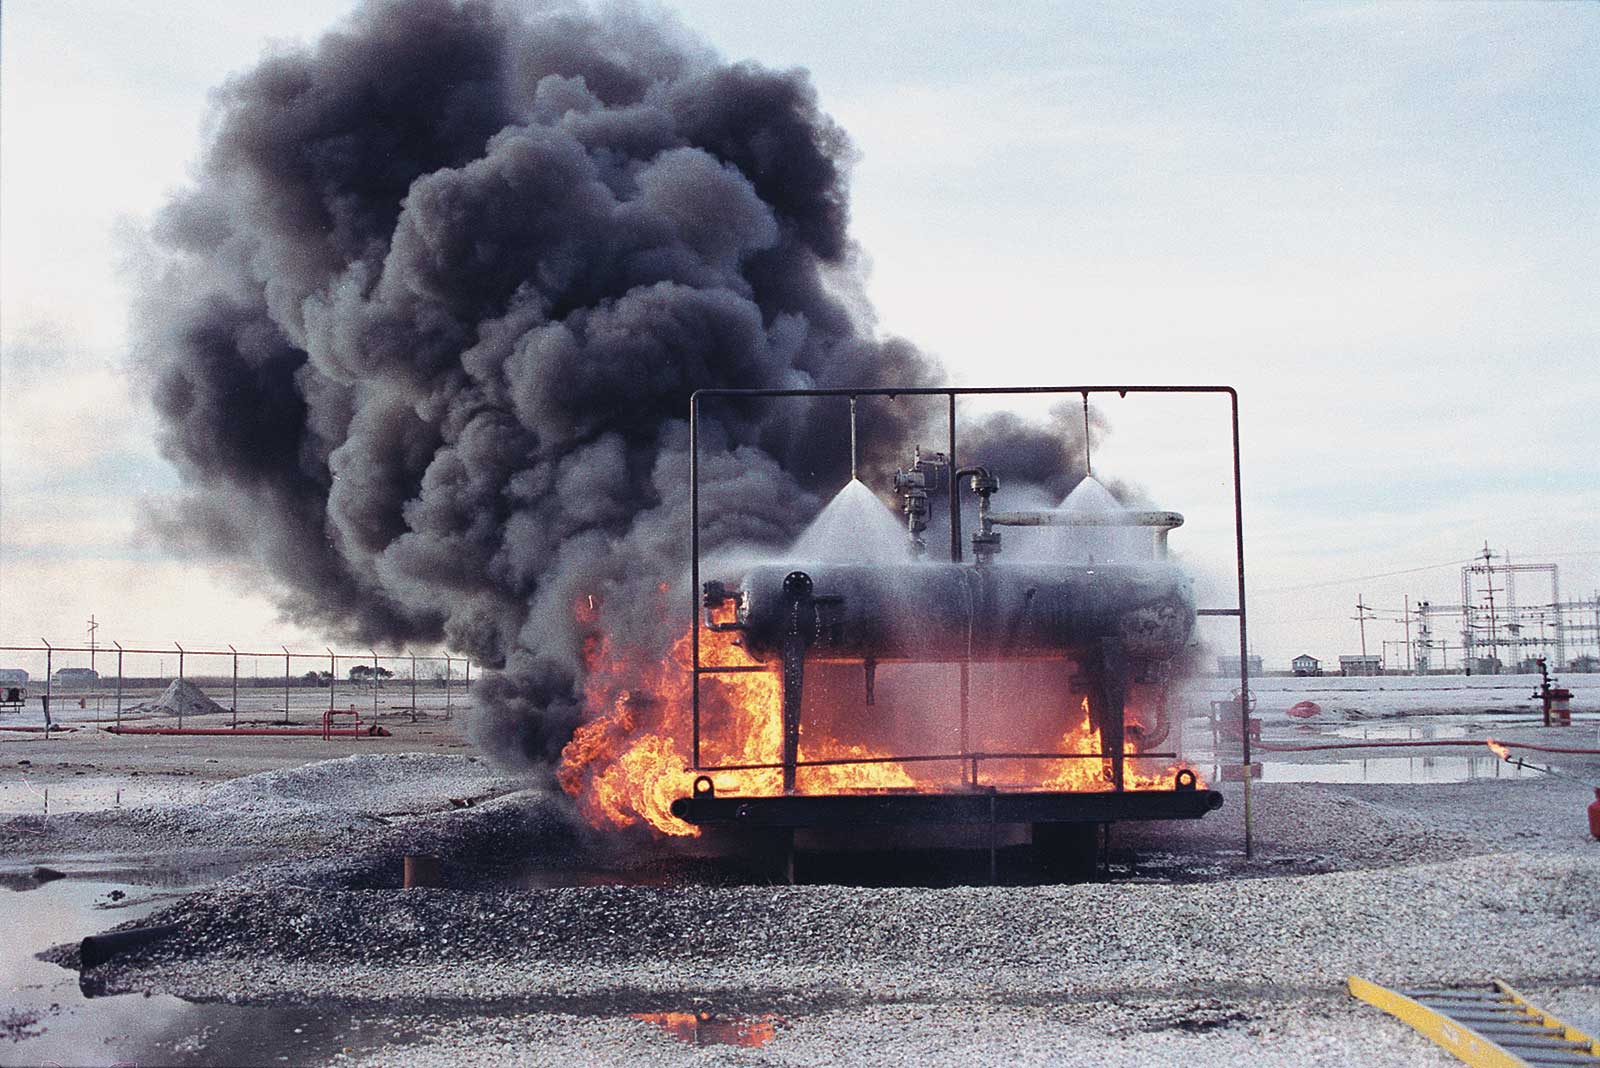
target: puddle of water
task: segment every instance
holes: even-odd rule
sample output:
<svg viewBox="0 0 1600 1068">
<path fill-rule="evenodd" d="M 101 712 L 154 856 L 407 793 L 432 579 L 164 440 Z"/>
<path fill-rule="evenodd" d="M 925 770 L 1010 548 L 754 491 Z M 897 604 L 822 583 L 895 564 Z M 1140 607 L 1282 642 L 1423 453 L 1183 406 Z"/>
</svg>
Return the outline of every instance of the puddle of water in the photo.
<svg viewBox="0 0 1600 1068">
<path fill-rule="evenodd" d="M 659 1012 L 631 1014 L 632 1018 L 659 1026 L 674 1038 L 695 1046 L 728 1045 L 749 1048 L 758 1048 L 770 1043 L 776 1036 L 778 1025 L 784 1021 L 773 1014 L 749 1015 L 724 1015 L 701 1010 L 697 1012 Z"/>
<path fill-rule="evenodd" d="M 172 996 L 138 993 L 96 997 L 92 971 L 82 983 L 77 973 L 35 958 L 42 950 L 148 916 L 173 895 L 148 892 L 149 881 L 107 881 L 68 875 L 24 891 L 0 888 L 0 914 L 8 918 L 0 946 L 0 1063 L 110 1065 L 115 1063 L 181 1065 L 265 1063 L 324 1064 L 343 1049 L 372 1049 L 393 1039 L 393 1031 L 368 1025 L 348 1012 L 307 1007 L 271 1008 L 192 1003 Z M 185 889 L 205 882 L 190 871 Z"/>
<path fill-rule="evenodd" d="M 1342 784 L 1347 783 L 1411 784 L 1453 783 L 1492 779 L 1521 779 L 1542 776 L 1502 761 L 1483 745 L 1392 750 L 1333 750 L 1307 753 L 1275 752 L 1258 747 L 1252 750 L 1252 760 L 1260 766 L 1257 781 Z M 1340 723 L 1306 723 L 1269 728 L 1266 741 L 1285 746 L 1305 746 L 1351 742 L 1381 742 L 1424 740 L 1451 740 L 1484 741 L 1511 726 L 1533 726 L 1538 720 L 1509 719 L 1471 714 L 1432 715 L 1425 720 Z M 1216 781 L 1238 781 L 1237 767 L 1227 774 L 1212 750 L 1207 733 L 1190 725 L 1187 737 L 1195 743 L 1191 756 L 1203 767 L 1208 765 Z"/>
<path fill-rule="evenodd" d="M 1543 775 L 1537 772 L 1526 772 L 1491 755 L 1479 756 L 1386 756 L 1301 763 L 1291 761 L 1263 760 L 1260 781 L 1315 783 L 1381 783 L 1385 784 L 1466 782 L 1484 779 L 1518 779 Z"/>
</svg>

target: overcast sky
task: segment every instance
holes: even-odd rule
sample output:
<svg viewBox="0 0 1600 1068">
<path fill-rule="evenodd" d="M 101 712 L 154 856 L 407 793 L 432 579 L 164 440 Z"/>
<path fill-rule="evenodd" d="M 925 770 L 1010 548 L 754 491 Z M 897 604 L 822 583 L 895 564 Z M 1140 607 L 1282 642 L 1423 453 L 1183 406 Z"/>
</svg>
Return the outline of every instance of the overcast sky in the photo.
<svg viewBox="0 0 1600 1068">
<path fill-rule="evenodd" d="M 1328 658 L 1356 650 L 1355 597 L 1397 614 L 1405 597 L 1458 601 L 1460 563 L 1488 542 L 1517 561 L 1558 563 L 1564 598 L 1593 596 L 1600 582 L 1600 4 L 1007 5 L 693 0 L 672 8 L 726 57 L 809 68 L 826 107 L 854 140 L 853 216 L 882 330 L 908 337 L 943 359 L 955 384 L 1228 383 L 1240 389 L 1252 643 L 1274 669 L 1301 651 Z M 209 90 L 272 48 L 310 41 L 341 18 L 349 4 L 12 0 L 0 25 L 0 642 L 81 640 L 92 612 L 105 640 L 320 647 L 320 639 L 276 620 L 267 576 L 225 573 L 164 555 L 139 535 L 138 510 L 177 485 L 152 443 L 153 418 L 125 368 L 128 290 L 120 269 L 128 242 L 199 158 Z M 1206 597 L 1221 604 L 1232 563 L 1225 406 L 1107 399 L 1112 433 L 1094 464 L 1191 518 L 1172 540 L 1201 573 Z M 1399 623 L 1368 625 L 1368 645 L 1401 637 Z M 1518 599 L 1548 600 L 1548 589 L 1529 579 Z"/>
</svg>

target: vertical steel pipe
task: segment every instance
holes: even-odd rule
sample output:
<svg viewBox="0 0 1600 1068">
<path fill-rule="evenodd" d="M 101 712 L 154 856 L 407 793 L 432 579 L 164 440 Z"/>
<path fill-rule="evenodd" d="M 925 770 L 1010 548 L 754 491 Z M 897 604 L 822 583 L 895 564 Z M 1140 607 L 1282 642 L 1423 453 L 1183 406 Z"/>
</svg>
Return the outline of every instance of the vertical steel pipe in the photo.
<svg viewBox="0 0 1600 1068">
<path fill-rule="evenodd" d="M 1239 616 L 1240 678 L 1240 708 L 1242 735 L 1244 844 L 1246 860 L 1251 859 L 1253 852 L 1250 728 L 1244 539 L 1243 535 L 1239 416 L 1237 392 L 1230 387 L 1227 391 L 1230 399 L 1232 435 L 1234 510 L 1236 537 L 1237 591 Z"/>
<path fill-rule="evenodd" d="M 700 398 L 697 392 L 691 395 L 689 419 L 690 452 L 689 461 L 691 522 L 691 581 L 688 593 L 691 603 L 689 618 L 691 635 L 691 709 L 692 731 L 691 766 L 693 770 L 701 770 L 700 688 L 701 673 L 699 612 L 700 608 L 700 537 L 698 469 L 698 414 Z"/>
<path fill-rule="evenodd" d="M 53 649 L 47 640 L 41 638 L 47 650 L 46 688 L 43 700 L 43 709 L 45 724 L 45 733 L 47 738 L 53 721 L 50 706 L 53 694 L 52 687 L 53 665 Z"/>
<path fill-rule="evenodd" d="M 849 399 L 850 456 L 850 480 L 855 482 L 858 478 L 858 449 L 857 426 L 857 398 L 854 394 Z"/>
<path fill-rule="evenodd" d="M 948 481 L 949 519 L 951 543 L 950 558 L 952 562 L 960 562 L 962 557 L 959 496 L 956 475 L 958 468 L 956 452 L 956 394 L 952 391 L 948 396 Z"/>
</svg>

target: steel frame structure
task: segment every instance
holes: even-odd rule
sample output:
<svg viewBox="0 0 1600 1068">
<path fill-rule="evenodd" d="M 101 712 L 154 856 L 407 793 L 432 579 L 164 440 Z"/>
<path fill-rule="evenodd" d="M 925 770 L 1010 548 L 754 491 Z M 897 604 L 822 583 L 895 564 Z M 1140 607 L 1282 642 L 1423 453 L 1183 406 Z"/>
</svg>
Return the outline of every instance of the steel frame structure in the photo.
<svg viewBox="0 0 1600 1068">
<path fill-rule="evenodd" d="M 1242 735 L 1244 843 L 1246 857 L 1253 853 L 1250 760 L 1248 651 L 1238 394 L 1234 387 L 1219 385 L 1073 385 L 1069 386 L 770 389 L 717 388 L 697 390 L 691 395 L 689 417 L 690 447 L 691 565 L 689 618 L 691 635 L 692 770 L 701 775 L 690 805 L 713 800 L 698 784 L 711 782 L 703 773 L 736 770 L 734 765 L 707 766 L 701 758 L 701 681 L 706 676 L 766 669 L 747 667 L 720 667 L 700 662 L 701 555 L 699 434 L 702 406 L 707 400 L 770 398 L 839 398 L 849 404 L 851 468 L 855 474 L 857 400 L 863 397 L 943 397 L 947 403 L 947 448 L 951 472 L 958 470 L 957 398 L 979 396 L 1080 395 L 1087 413 L 1088 400 L 1094 394 L 1226 395 L 1230 411 L 1237 606 L 1198 609 L 1198 617 L 1236 617 L 1240 657 L 1239 702 Z M 1083 798 L 1106 798 L 1106 794 L 1054 795 L 1071 799 L 1076 818 L 1093 819 L 1090 809 L 1111 820 L 1105 800 L 1080 804 Z M 980 762 L 1001 755 L 965 752 L 924 757 L 920 759 L 970 762 L 974 789 Z M 959 500 L 953 486 L 950 495 L 952 561 L 961 561 Z M 1004 754 L 1007 758 L 1058 759 L 1068 754 Z M 879 761 L 855 758 L 806 763 L 851 764 Z M 781 800 L 799 801 L 814 809 L 822 798 L 795 797 Z M 783 767 L 778 763 L 737 766 L 737 770 Z M 1122 790 L 1119 778 L 1115 798 L 1124 799 L 1140 792 Z M 1081 755 L 1089 759 L 1104 759 L 1107 753 Z M 964 722 L 967 687 L 962 687 Z M 962 660 L 963 680 L 969 662 Z"/>
</svg>

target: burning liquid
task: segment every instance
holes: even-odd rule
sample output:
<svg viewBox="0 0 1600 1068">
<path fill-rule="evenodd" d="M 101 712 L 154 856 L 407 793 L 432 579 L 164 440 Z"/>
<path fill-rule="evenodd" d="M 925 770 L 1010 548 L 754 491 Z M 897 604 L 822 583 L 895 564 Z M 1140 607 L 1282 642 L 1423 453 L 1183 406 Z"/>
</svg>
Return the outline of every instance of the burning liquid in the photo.
<svg viewBox="0 0 1600 1068">
<path fill-rule="evenodd" d="M 595 825 L 624 827 L 643 823 L 666 835 L 698 835 L 699 829 L 671 815 L 670 804 L 692 790 L 692 638 L 686 632 L 663 659 L 644 662 L 618 652 L 603 633 L 591 642 L 585 698 L 592 718 L 578 729 L 564 751 L 558 778 Z M 782 688 L 777 667 L 756 662 L 737 643 L 736 635 L 700 628 L 701 665 L 757 669 L 704 677 L 701 695 L 701 764 L 738 769 L 711 772 L 717 791 L 724 795 L 774 796 L 782 793 L 782 739 Z M 845 723 L 871 726 L 874 708 L 848 708 L 835 717 L 809 716 L 802 721 L 799 762 L 848 761 L 797 768 L 796 791 L 803 794 L 958 790 L 972 786 L 970 760 L 903 760 L 906 750 L 839 736 Z M 1084 697 L 1064 715 L 1044 703 L 1016 714 L 1056 718 L 1058 727 L 1038 723 L 1048 744 L 1024 750 L 1063 754 L 1051 759 L 985 758 L 978 766 L 979 782 L 1010 790 L 1095 791 L 1112 790 L 1111 767 Z M 1123 782 L 1127 789 L 1170 789 L 1181 764 L 1149 769 L 1129 742 Z M 975 734 L 978 746 L 996 751 Z"/>
</svg>

